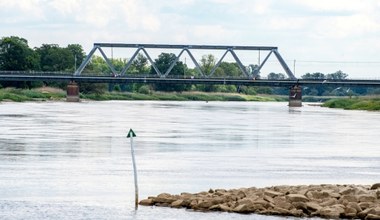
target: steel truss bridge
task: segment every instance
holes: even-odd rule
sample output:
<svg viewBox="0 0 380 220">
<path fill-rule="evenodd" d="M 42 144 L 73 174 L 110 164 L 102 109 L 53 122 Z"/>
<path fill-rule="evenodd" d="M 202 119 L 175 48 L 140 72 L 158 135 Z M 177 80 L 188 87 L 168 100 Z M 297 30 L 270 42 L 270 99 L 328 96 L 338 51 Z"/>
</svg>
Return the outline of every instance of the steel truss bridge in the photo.
<svg viewBox="0 0 380 220">
<path fill-rule="evenodd" d="M 254 78 L 259 75 L 260 71 L 272 54 L 274 54 L 286 73 L 290 79 L 296 79 L 296 78 L 278 51 L 278 47 L 262 46 L 235 46 L 201 45 L 180 45 L 158 44 L 132 44 L 98 43 L 94 43 L 94 46 L 86 58 L 75 72 L 74 75 L 76 76 L 80 75 L 89 62 L 96 51 L 99 50 L 106 63 L 110 69 L 113 75 L 125 76 L 127 71 L 131 66 L 132 62 L 136 59 L 137 55 L 142 52 L 146 57 L 159 78 L 165 78 L 169 75 L 180 58 L 185 52 L 189 55 L 197 71 L 202 78 L 209 78 L 213 76 L 216 70 L 220 65 L 228 53 L 230 53 L 236 62 L 244 77 L 249 78 Z M 102 48 L 132 48 L 136 49 L 132 56 L 123 69 L 119 73 L 114 67 Z M 204 72 L 195 58 L 192 52 L 195 50 L 214 50 L 224 51 L 223 55 L 209 73 Z M 149 54 L 147 49 L 171 50 L 175 49 L 180 51 L 175 60 L 170 65 L 168 69 L 162 71 L 157 66 Z M 263 62 L 250 72 L 248 71 L 246 66 L 244 66 L 236 51 L 270 51 L 263 61 Z"/>
<path fill-rule="evenodd" d="M 283 87 L 313 85 L 328 86 L 326 85 L 343 86 L 360 86 L 375 87 L 380 86 L 380 80 L 331 80 L 321 79 L 311 80 L 297 79 L 292 72 L 278 51 L 278 47 L 264 46 L 228 46 L 206 45 L 180 45 L 158 44 L 126 44 L 104 43 L 94 43 L 94 46 L 88 55 L 74 73 L 64 72 L 41 72 L 19 71 L 0 71 L 0 81 L 52 81 L 75 82 L 98 83 L 113 83 L 117 84 L 140 83 L 144 83 L 153 84 L 157 83 L 172 84 L 206 84 L 260 86 Z M 282 80 L 278 80 L 256 79 L 264 65 L 273 53 L 289 78 Z M 195 50 L 215 50 L 224 51 L 223 55 L 218 61 L 209 73 L 204 72 L 195 58 L 192 52 Z M 129 60 L 121 71 L 117 71 L 110 60 L 107 56 L 102 48 L 131 48 L 136 49 Z M 174 60 L 170 65 L 168 69 L 161 71 L 152 59 L 148 51 L 150 49 L 173 50 L 181 50 Z M 227 76 L 224 78 L 217 78 L 213 76 L 216 70 L 229 52 L 232 56 L 243 75 L 239 78 Z M 177 62 L 184 53 L 187 53 L 191 59 L 199 76 L 193 77 L 176 76 L 170 73 Z M 89 63 L 97 50 L 98 50 L 113 74 L 100 76 L 96 74 L 86 73 L 86 75 L 81 73 Z M 260 65 L 256 66 L 252 71 L 248 71 L 246 66 L 244 66 L 236 51 L 268 51 L 267 55 Z M 143 53 L 146 57 L 155 71 L 157 75 L 132 75 L 126 74 L 139 53 Z"/>
</svg>

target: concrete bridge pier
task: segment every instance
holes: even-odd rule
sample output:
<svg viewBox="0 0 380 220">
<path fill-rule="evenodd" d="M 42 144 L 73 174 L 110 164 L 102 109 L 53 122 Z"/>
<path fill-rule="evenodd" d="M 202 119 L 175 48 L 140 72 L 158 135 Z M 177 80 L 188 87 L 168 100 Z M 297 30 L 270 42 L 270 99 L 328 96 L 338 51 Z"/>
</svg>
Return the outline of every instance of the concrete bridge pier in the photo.
<svg viewBox="0 0 380 220">
<path fill-rule="evenodd" d="M 301 86 L 297 85 L 295 85 L 290 88 L 289 99 L 289 107 L 302 107 L 302 90 Z"/>
<path fill-rule="evenodd" d="M 71 82 L 67 85 L 67 94 L 66 101 L 69 102 L 78 102 L 80 101 L 79 96 L 79 87 L 77 83 L 73 81 L 69 81 Z"/>
</svg>

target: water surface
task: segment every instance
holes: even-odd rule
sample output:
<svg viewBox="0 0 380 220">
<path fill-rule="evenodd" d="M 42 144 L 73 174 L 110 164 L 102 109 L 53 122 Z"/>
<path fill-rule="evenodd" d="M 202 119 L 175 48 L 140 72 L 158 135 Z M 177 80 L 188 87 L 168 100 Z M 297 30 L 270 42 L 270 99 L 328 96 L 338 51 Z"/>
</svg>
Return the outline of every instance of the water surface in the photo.
<svg viewBox="0 0 380 220">
<path fill-rule="evenodd" d="M 380 181 L 380 149 L 378 145 L 380 130 L 380 113 L 374 112 L 336 110 L 317 107 L 290 108 L 283 103 L 233 102 L 164 102 L 142 101 L 111 101 L 72 103 L 57 102 L 27 103 L 0 103 L 0 219 L 253 219 L 277 219 L 272 217 L 226 213 L 204 213 L 178 209 L 144 207 L 134 210 L 134 190 L 129 138 L 125 137 L 131 127 L 138 136 L 134 139 L 141 199 L 164 192 L 178 194 L 182 192 L 196 192 L 218 188 L 261 187 L 288 184 L 312 184 L 329 183 L 370 184 Z"/>
</svg>

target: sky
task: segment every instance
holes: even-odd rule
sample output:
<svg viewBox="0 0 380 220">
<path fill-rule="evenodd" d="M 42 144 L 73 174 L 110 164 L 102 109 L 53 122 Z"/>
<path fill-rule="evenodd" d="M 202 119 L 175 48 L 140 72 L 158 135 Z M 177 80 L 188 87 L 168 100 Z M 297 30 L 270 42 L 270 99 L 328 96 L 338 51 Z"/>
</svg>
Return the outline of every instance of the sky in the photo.
<svg viewBox="0 0 380 220">
<path fill-rule="evenodd" d="M 30 47 L 39 47 L 43 44 L 57 44 L 63 48 L 70 44 L 81 44 L 87 54 L 92 48 L 94 43 L 140 43 L 202 45 L 263 46 L 275 46 L 297 77 L 309 72 L 333 73 L 340 70 L 348 74 L 350 78 L 380 79 L 380 0 L 159 0 L 13 0 L 0 0 L 0 37 L 17 36 L 27 39 Z M 244 65 L 258 64 L 267 56 L 265 52 L 252 51 L 248 53 L 238 54 Z M 273 55 L 262 70 L 263 75 L 270 72 L 284 72 Z M 129 58 L 133 54 L 127 50 L 117 51 L 105 51 L 119 58 Z M 215 51 L 201 51 L 196 59 L 201 60 L 202 53 L 209 54 Z M 217 58 L 221 56 L 218 51 L 214 53 Z"/>
</svg>

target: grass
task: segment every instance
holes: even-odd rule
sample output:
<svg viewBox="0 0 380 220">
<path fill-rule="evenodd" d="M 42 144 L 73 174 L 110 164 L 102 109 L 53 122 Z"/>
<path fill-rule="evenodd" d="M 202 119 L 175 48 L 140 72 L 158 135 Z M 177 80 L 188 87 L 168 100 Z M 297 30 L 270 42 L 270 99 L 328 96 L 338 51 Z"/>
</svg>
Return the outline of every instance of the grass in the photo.
<svg viewBox="0 0 380 220">
<path fill-rule="evenodd" d="M 350 98 L 338 99 L 333 99 L 328 101 L 321 106 L 325 107 L 334 108 L 339 108 L 349 110 L 362 110 L 375 111 L 379 111 L 380 109 L 380 98 L 376 97 L 372 98 L 366 97 L 362 98 L 356 98 L 348 99 Z"/>
<path fill-rule="evenodd" d="M 40 101 L 55 100 L 59 100 L 65 98 L 66 94 L 62 92 L 51 92 L 35 90 L 28 90 L 11 88 L 8 88 L 4 89 L 0 89 L 0 101 L 12 101 L 16 102 L 33 101 Z"/>
<path fill-rule="evenodd" d="M 157 92 L 153 92 L 149 94 L 135 93 L 108 92 L 101 94 L 81 94 L 79 98 L 98 101 L 115 100 L 147 100 L 192 101 L 258 101 L 263 102 L 288 101 L 288 96 L 268 96 L 248 95 L 233 93 L 216 93 L 194 92 L 171 93 Z M 11 101 L 15 102 L 34 101 L 65 100 L 66 92 L 59 89 L 45 87 L 47 88 L 41 88 L 29 90 L 10 88 L 0 89 L 0 101 Z M 339 108 L 349 110 L 359 110 L 380 111 L 380 97 L 342 98 L 325 100 L 328 98 L 314 97 L 304 97 L 304 102 L 306 98 L 310 101 L 316 101 L 313 99 L 324 99 L 325 103 L 321 106 L 332 108 Z"/>
<path fill-rule="evenodd" d="M 95 94 L 82 94 L 81 97 L 83 99 L 87 99 L 100 101 L 111 100 L 151 100 L 174 101 L 287 101 L 287 98 L 278 97 L 262 96 L 247 95 L 230 93 L 215 93 L 193 92 L 174 93 L 154 92 L 150 94 L 132 93 L 125 93 L 111 92 L 113 93 Z"/>
<path fill-rule="evenodd" d="M 277 101 L 288 101 L 288 97 L 284 96 L 267 96 L 249 95 L 233 93 L 217 93 L 195 92 L 170 93 L 160 92 L 153 92 L 149 94 L 123 92 L 108 92 L 101 94 L 81 94 L 79 98 L 98 101 L 117 100 L 151 100 L 174 101 L 258 101 L 262 102 Z M 0 89 L 0 101 L 12 101 L 16 102 L 33 101 L 63 100 L 67 97 L 65 91 L 53 88 L 42 88 L 29 90 L 25 89 L 18 89 L 12 88 Z"/>
</svg>

